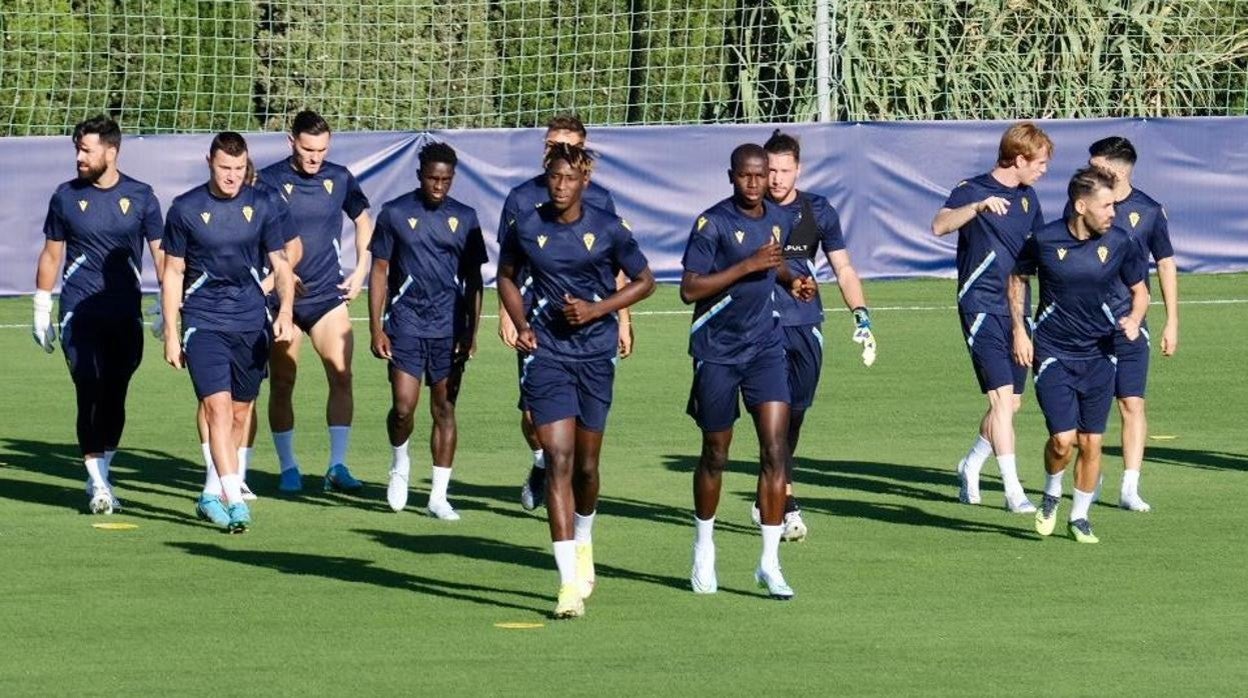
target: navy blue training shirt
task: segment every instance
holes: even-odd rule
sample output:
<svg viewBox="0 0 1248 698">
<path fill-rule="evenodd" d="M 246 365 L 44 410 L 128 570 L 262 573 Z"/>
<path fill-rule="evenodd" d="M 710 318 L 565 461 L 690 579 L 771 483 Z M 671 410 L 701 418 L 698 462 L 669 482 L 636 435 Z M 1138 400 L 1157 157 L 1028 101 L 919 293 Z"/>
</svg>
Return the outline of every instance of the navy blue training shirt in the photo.
<svg viewBox="0 0 1248 698">
<path fill-rule="evenodd" d="M 1002 316 L 1009 316 L 1007 294 L 1008 280 L 1024 241 L 1043 221 L 1039 199 L 1031 186 L 1007 187 L 987 173 L 962 182 L 951 191 L 944 208 L 958 208 L 996 195 L 1011 202 L 1005 216 L 988 211 L 980 212 L 959 229 L 957 249 L 958 304 L 960 313 L 983 313 Z"/>
<path fill-rule="evenodd" d="M 427 206 L 422 191 L 418 189 L 386 202 L 378 219 L 370 246 L 373 258 L 390 262 L 384 330 L 390 335 L 424 338 L 448 338 L 456 336 L 456 314 L 464 310 L 464 273 L 470 266 L 478 269 L 487 259 L 483 237 L 475 210 L 448 196 L 436 207 Z"/>
<path fill-rule="evenodd" d="M 537 337 L 537 348 L 533 355 L 571 361 L 590 361 L 614 358 L 618 351 L 618 323 L 614 312 L 578 328 L 568 324 L 562 313 L 567 295 L 594 303 L 616 293 L 616 272 L 621 269 L 630 278 L 636 278 L 648 268 L 648 263 L 626 223 L 612 212 L 583 204 L 581 220 L 568 224 L 558 222 L 553 207 L 543 206 L 521 214 L 505 237 L 499 264 L 527 270 L 533 278 L 532 301 L 528 310 L 529 322 Z"/>
<path fill-rule="evenodd" d="M 142 243 L 158 240 L 163 236 L 160 204 L 149 185 L 121 174 L 118 183 L 104 190 L 80 178 L 61 184 L 50 199 L 44 230 L 45 239 L 65 242 L 65 262 L 59 308 L 62 317 L 87 298 L 97 298 L 101 307 L 138 315 L 141 290 Z"/>
<path fill-rule="evenodd" d="M 266 322 L 265 302 L 260 280 L 267 253 L 281 251 L 288 233 L 289 220 L 284 205 L 271 194 L 245 184 L 234 198 L 222 199 L 211 194 L 208 184 L 203 184 L 177 197 L 168 212 L 162 247 L 168 255 L 184 258 L 186 264 L 182 313 L 183 327 L 242 333 L 262 329 Z"/>
<path fill-rule="evenodd" d="M 1024 244 L 1017 263 L 1017 272 L 1026 275 L 1038 274 L 1040 295 L 1033 332 L 1037 357 L 1065 359 L 1086 359 L 1113 354 L 1113 334 L 1120 331 L 1118 320 L 1130 312 L 1129 295 L 1125 304 L 1118 298 L 1117 289 L 1124 286 L 1128 288 L 1143 281 L 1147 273 L 1146 259 L 1139 246 L 1127 232 L 1115 226 L 1104 234 L 1081 241 L 1074 237 L 1064 219 L 1044 225 Z"/>
<path fill-rule="evenodd" d="M 695 359 L 724 364 L 747 363 L 760 351 L 782 340 L 775 296 L 786 291 L 777 286 L 775 269 L 745 275 L 716 296 L 696 302 L 690 331 L 689 352 Z M 721 201 L 700 215 L 693 225 L 682 260 L 683 270 L 701 275 L 720 272 L 753 255 L 759 248 L 772 241 L 783 243 L 788 234 L 791 217 L 774 204 L 764 202 L 764 215 L 756 220 L 739 212 L 731 197 Z"/>
<path fill-rule="evenodd" d="M 802 223 L 803 197 L 809 202 L 819 234 L 818 246 L 798 252 L 804 253 L 802 257 L 790 257 L 786 260 L 793 274 L 815 277 L 816 257 L 820 249 L 825 255 L 845 249 L 845 245 L 838 213 L 826 197 L 798 191 L 798 196 L 793 202 L 784 205 L 776 204 L 777 207 L 792 217 L 792 230 Z M 785 289 L 781 288 L 776 292 L 776 302 L 782 326 L 801 326 L 821 324 L 823 320 L 823 307 L 819 296 L 808 302 L 800 301 Z M 785 249 L 786 258 L 790 254 L 793 241 L 791 235 Z"/>
</svg>

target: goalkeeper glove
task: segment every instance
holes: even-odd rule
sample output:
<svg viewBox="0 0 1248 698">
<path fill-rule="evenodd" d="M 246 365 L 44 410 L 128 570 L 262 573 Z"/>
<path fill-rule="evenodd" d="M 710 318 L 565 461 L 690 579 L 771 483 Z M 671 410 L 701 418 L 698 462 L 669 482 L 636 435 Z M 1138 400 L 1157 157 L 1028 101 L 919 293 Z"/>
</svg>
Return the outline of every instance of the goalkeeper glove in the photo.
<svg viewBox="0 0 1248 698">
<path fill-rule="evenodd" d="M 158 289 L 154 303 L 148 310 L 148 314 L 150 317 L 150 331 L 154 338 L 159 339 L 163 339 L 164 335 L 164 322 L 162 300 L 162 291 Z"/>
<path fill-rule="evenodd" d="M 862 360 L 865 366 L 871 366 L 876 358 L 876 342 L 871 329 L 871 322 L 868 308 L 860 306 L 853 309 L 855 328 L 852 338 L 854 342 L 862 345 Z"/>
<path fill-rule="evenodd" d="M 52 303 L 51 291 L 36 290 L 34 297 L 34 309 L 32 335 L 35 342 L 48 353 L 53 353 L 56 337 L 56 329 L 51 319 Z"/>
</svg>

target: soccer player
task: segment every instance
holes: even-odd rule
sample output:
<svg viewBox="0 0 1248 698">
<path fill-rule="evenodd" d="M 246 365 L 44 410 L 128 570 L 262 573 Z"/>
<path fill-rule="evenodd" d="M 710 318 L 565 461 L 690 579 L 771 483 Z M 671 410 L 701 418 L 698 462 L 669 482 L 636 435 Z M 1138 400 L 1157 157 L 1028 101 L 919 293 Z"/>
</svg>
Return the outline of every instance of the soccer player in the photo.
<svg viewBox="0 0 1248 698">
<path fill-rule="evenodd" d="M 449 196 L 457 165 L 457 154 L 448 144 L 434 142 L 420 150 L 419 188 L 384 204 L 371 247 L 373 260 L 369 290 L 371 349 L 376 357 L 388 360 L 393 405 L 387 416 L 387 428 L 393 455 L 387 490 L 388 505 L 397 513 L 406 507 L 410 469 L 408 443 L 423 381 L 430 386 L 433 425 L 430 442 L 432 462 L 431 483 L 427 512 L 432 517 L 452 521 L 460 519 L 447 497 L 457 440 L 455 408 L 462 372 L 475 346 L 482 291 L 481 266 L 487 259 L 476 211 Z"/>
<path fill-rule="evenodd" d="M 295 424 L 292 399 L 302 338 L 306 333 L 322 362 L 329 386 L 326 410 L 330 448 L 323 489 L 352 492 L 361 489 L 363 484 L 352 475 L 346 464 L 353 412 L 352 372 L 353 336 L 347 305 L 358 296 L 369 271 L 369 245 L 373 230 L 368 199 L 350 170 L 327 159 L 331 138 L 330 126 L 318 113 L 304 110 L 294 117 L 288 138 L 292 155 L 261 170 L 258 178 L 288 204 L 291 222 L 302 242 L 302 255 L 293 270 L 302 290 L 293 306 L 293 319 L 298 330 L 290 342 L 274 342 L 270 359 L 272 394 L 269 401 L 269 422 L 280 465 L 279 490 L 296 493 L 303 488 L 294 446 Z M 339 256 L 343 214 L 354 223 L 357 262 L 354 271 L 344 279 Z"/>
<path fill-rule="evenodd" d="M 89 510 L 94 514 L 110 514 L 120 509 L 120 502 L 114 497 L 109 470 L 121 440 L 126 418 L 125 404 L 130 379 L 140 364 L 143 350 L 140 276 L 143 242 L 147 241 L 159 277 L 164 261 L 159 246 L 162 230 L 160 205 L 150 186 L 119 172 L 117 162 L 122 136 L 118 123 L 102 115 L 77 123 L 72 138 L 76 152 L 77 177 L 60 185 L 51 198 L 44 226 L 45 243 L 37 262 L 33 325 L 34 340 L 48 353 L 53 352 L 58 326 L 66 360 L 75 388 L 77 407 L 76 429 L 78 444 L 88 476 Z M 64 263 L 57 325 L 52 324 L 52 291 Z"/>
<path fill-rule="evenodd" d="M 1069 533 L 1079 543 L 1098 543 L 1088 517 L 1099 475 L 1102 438 L 1115 389 L 1114 350 L 1123 342 L 1147 343 L 1140 330 L 1150 298 L 1145 282 L 1147 263 L 1143 250 L 1126 231 L 1113 226 L 1115 214 L 1115 175 L 1093 166 L 1077 171 L 1067 186 L 1072 215 L 1041 227 L 1022 247 L 1010 283 L 1009 294 L 1013 328 L 1013 354 L 1019 365 L 1033 365 L 1037 397 L 1050 435 L 1043 453 L 1047 475 L 1041 506 L 1034 519 L 1037 532 L 1044 537 L 1053 534 L 1062 491 L 1062 478 L 1077 445 L 1079 453 L 1075 468 L 1073 505 L 1069 518 Z M 1038 273 L 1040 298 L 1034 325 L 1034 346 L 1024 327 L 1024 277 Z M 1130 290 L 1129 296 L 1119 292 L 1123 285 Z"/>
<path fill-rule="evenodd" d="M 504 235 L 497 282 L 504 307 L 517 329 L 517 347 L 526 353 L 521 380 L 524 402 L 531 411 L 538 441 L 546 456 L 546 503 L 553 550 L 561 584 L 554 616 L 561 619 L 584 615 L 584 600 L 592 594 L 596 581 L 593 560 L 592 533 L 599 492 L 599 458 L 612 396 L 619 332 L 616 313 L 653 293 L 654 279 L 647 262 L 627 225 L 612 213 L 583 202 L 593 163 L 590 154 L 579 145 L 557 144 L 549 148 L 544 161 L 550 202 L 521 213 Z M 532 275 L 531 309 L 526 309 L 520 290 L 525 274 Z M 617 271 L 626 274 L 630 282 L 618 289 Z"/>
<path fill-rule="evenodd" d="M 1017 475 L 1013 418 L 1020 406 L 1026 379 L 1026 368 L 1013 363 L 1010 315 L 1007 298 L 1008 279 L 1024 240 L 1043 223 L 1040 202 L 1032 186 L 1045 173 L 1053 150 L 1052 140 L 1030 121 L 1011 125 L 1000 141 L 996 166 L 989 172 L 959 183 L 933 220 L 932 231 L 940 237 L 957 230 L 958 309 L 965 338 L 980 388 L 988 400 L 988 408 L 980 423 L 976 442 L 958 465 L 960 502 L 980 504 L 979 476 L 987 457 L 995 453 L 1004 487 L 1006 509 L 1015 513 L 1032 513 L 1036 509 L 1026 495 Z"/>
<path fill-rule="evenodd" d="M 1166 319 L 1161 338 L 1162 356 L 1172 356 L 1178 347 L 1178 288 L 1177 271 L 1164 208 L 1150 196 L 1133 186 L 1132 176 L 1137 157 L 1136 150 L 1128 139 L 1116 135 L 1096 141 L 1089 148 L 1089 163 L 1115 173 L 1115 225 L 1129 233 L 1156 264 L 1158 280 L 1166 311 Z M 1149 362 L 1150 338 L 1146 324 L 1141 326 L 1144 342 L 1127 342 L 1122 334 L 1117 335 L 1115 392 L 1122 422 L 1122 451 L 1124 470 L 1120 492 L 1119 507 L 1132 511 L 1147 512 L 1152 508 L 1139 494 L 1139 484 L 1147 434 L 1145 394 Z"/>
<path fill-rule="evenodd" d="M 798 190 L 796 184 L 801 171 L 799 141 L 777 129 L 764 145 L 768 155 L 768 199 L 791 218 L 792 229 L 784 246 L 784 256 L 793 275 L 815 275 L 815 260 L 821 248 L 834 272 L 843 302 L 852 311 L 854 322 L 853 341 L 863 345 L 863 360 L 869 367 L 875 358 L 875 340 L 872 332 L 870 315 L 860 280 L 847 252 L 837 211 L 824 196 Z M 820 375 L 823 356 L 823 308 L 817 292 L 810 301 L 800 301 L 788 293 L 776 293 L 776 299 L 785 340 L 788 378 L 791 397 L 787 439 L 789 454 L 785 462 L 786 494 L 782 540 L 799 541 L 805 538 L 808 530 L 793 494 L 793 460 L 806 412 L 812 405 Z M 755 501 L 753 512 L 757 523 L 758 509 Z"/>
<path fill-rule="evenodd" d="M 189 368 L 192 383 L 207 420 L 210 451 L 225 498 L 202 494 L 197 503 L 198 515 L 231 532 L 243 532 L 251 525 L 250 512 L 242 497 L 237 455 L 247 436 L 247 422 L 265 372 L 270 340 L 261 271 L 265 256 L 274 274 L 280 304 L 272 326 L 272 341 L 287 341 L 291 338 L 294 280 L 284 249 L 288 215 L 276 198 L 245 183 L 247 144 L 240 134 L 224 131 L 213 138 L 208 155 L 209 181 L 177 197 L 169 210 L 162 246 L 166 255 L 163 286 L 172 290 L 162 297 L 165 322 L 165 359 L 176 368 Z M 179 312 L 184 331 L 179 336 Z"/>
<path fill-rule="evenodd" d="M 739 395 L 753 417 L 760 447 L 760 471 L 757 489 L 763 543 L 762 556 L 754 578 L 775 599 L 789 599 L 795 594 L 781 573 L 778 550 L 783 528 L 790 392 L 783 336 L 774 300 L 777 280 L 809 300 L 816 291 L 808 277 L 794 278 L 783 260 L 781 244 L 789 232 L 791 217 L 779 207 L 766 202 L 769 160 L 765 149 L 755 144 L 742 144 L 733 150 L 728 175 L 734 194 L 701 214 L 694 224 L 682 260 L 684 270 L 680 287 L 682 301 L 695 304 L 688 349 L 694 360 L 694 374 L 687 410 L 702 431 L 701 456 L 693 478 L 696 523 L 691 584 L 694 593 L 717 592 L 713 529 L 734 423 L 739 415 Z"/>
<path fill-rule="evenodd" d="M 524 509 L 532 510 L 542 505 L 545 488 L 545 464 L 544 455 L 532 421 L 532 415 L 524 401 L 523 388 L 517 405 L 521 412 L 521 431 L 533 454 L 533 459 L 529 474 L 521 490 L 521 504 Z M 497 240 L 501 249 L 503 237 L 511 225 L 521 214 L 535 209 L 550 200 L 546 174 L 542 172 L 512 189 L 505 200 L 498 227 Z M 559 115 L 549 120 L 545 134 L 546 153 L 557 144 L 567 144 L 585 148 L 587 131 L 582 121 L 576 115 Z M 515 326 L 502 304 L 500 296 L 499 319 L 499 336 L 507 346 L 517 351 L 518 376 L 523 376 L 523 362 L 526 354 L 516 346 L 517 334 Z M 616 212 L 612 195 L 605 189 L 591 180 L 583 192 L 583 202 L 612 214 Z M 633 335 L 629 309 L 623 308 L 618 313 L 620 356 L 625 359 L 632 351 Z M 520 291 L 527 312 L 531 299 L 532 282 L 527 273 L 522 273 Z M 616 283 L 621 287 L 627 283 L 627 278 L 619 274 Z"/>
</svg>

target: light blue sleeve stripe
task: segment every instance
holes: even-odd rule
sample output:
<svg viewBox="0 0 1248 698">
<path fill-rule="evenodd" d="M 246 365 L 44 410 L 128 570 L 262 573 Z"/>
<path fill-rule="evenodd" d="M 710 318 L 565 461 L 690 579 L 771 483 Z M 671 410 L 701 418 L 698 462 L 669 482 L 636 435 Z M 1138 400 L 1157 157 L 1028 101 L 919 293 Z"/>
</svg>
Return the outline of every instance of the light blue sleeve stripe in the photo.
<svg viewBox="0 0 1248 698">
<path fill-rule="evenodd" d="M 967 341 L 968 347 L 973 347 L 975 337 L 986 317 L 986 313 L 978 313 L 974 321 L 969 329 Z"/>
<path fill-rule="evenodd" d="M 959 291 L 957 298 L 961 300 L 975 281 L 986 272 L 989 267 L 996 259 L 996 253 L 993 249 L 968 278 L 963 286 Z"/>
<path fill-rule="evenodd" d="M 1102 303 L 1101 308 L 1111 325 L 1112 326 L 1117 327 L 1117 322 L 1111 310 L 1106 303 Z"/>
<path fill-rule="evenodd" d="M 1033 328 L 1032 326 L 1033 331 L 1037 328 L 1055 312 L 1058 306 L 1055 302 L 1044 309 L 1034 323 Z"/>
<path fill-rule="evenodd" d="M 209 278 L 209 274 L 205 271 L 191 286 L 187 288 L 183 298 L 184 301 L 200 288 L 204 285 Z"/>
<path fill-rule="evenodd" d="M 700 329 L 716 315 L 729 305 L 733 299 L 731 295 L 728 295 L 716 303 L 704 314 L 692 323 L 690 331 L 691 335 Z"/>
<path fill-rule="evenodd" d="M 400 300 L 408 290 L 413 282 L 414 281 L 412 276 L 408 275 L 395 296 L 391 299 L 390 303 L 392 306 Z"/>
<path fill-rule="evenodd" d="M 1057 360 L 1055 357 L 1049 357 L 1043 361 L 1036 371 L 1033 383 L 1039 384 L 1038 383 L 1042 375 L 1049 366 Z"/>
<path fill-rule="evenodd" d="M 74 261 L 66 270 L 63 277 L 63 281 L 67 281 L 86 261 L 87 257 L 85 254 L 82 254 L 74 260 Z"/>
</svg>

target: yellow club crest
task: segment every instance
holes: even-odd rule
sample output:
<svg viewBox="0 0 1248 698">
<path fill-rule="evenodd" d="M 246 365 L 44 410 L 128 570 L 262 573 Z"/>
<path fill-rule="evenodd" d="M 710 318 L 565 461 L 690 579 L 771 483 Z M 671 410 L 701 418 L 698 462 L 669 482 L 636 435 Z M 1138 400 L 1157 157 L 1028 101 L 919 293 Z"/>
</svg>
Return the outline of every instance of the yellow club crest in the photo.
<svg viewBox="0 0 1248 698">
<path fill-rule="evenodd" d="M 293 183 L 288 182 L 283 184 L 283 187 L 287 195 L 292 194 L 293 190 Z"/>
<path fill-rule="evenodd" d="M 779 226 L 773 226 L 772 231 L 772 237 L 774 241 L 778 244 L 780 243 L 782 234 Z"/>
<path fill-rule="evenodd" d="M 79 200 L 78 203 L 80 210 L 84 212 L 87 209 L 89 201 L 85 200 Z"/>
<path fill-rule="evenodd" d="M 200 216 L 205 224 L 209 223 L 211 216 L 211 212 L 201 212 Z"/>
<path fill-rule="evenodd" d="M 700 231 L 704 228 L 708 221 L 706 217 L 702 216 L 698 218 L 696 225 L 696 230 Z"/>
<path fill-rule="evenodd" d="M 409 225 L 410 229 L 414 230 L 416 227 L 419 219 L 412 217 L 414 218 L 408 218 L 407 221 Z"/>
<path fill-rule="evenodd" d="M 588 232 L 583 235 L 583 241 L 586 247 L 587 251 L 592 251 L 592 248 L 596 240 L 596 236 L 591 232 Z"/>
<path fill-rule="evenodd" d="M 1137 227 L 1141 217 L 1139 213 L 1135 211 L 1131 211 L 1128 218 L 1132 228 Z"/>
<path fill-rule="evenodd" d="M 1025 196 L 1021 201 L 1021 206 L 1024 213 L 1029 213 L 1029 199 Z"/>
<path fill-rule="evenodd" d="M 743 243 L 744 237 L 745 235 L 743 231 L 739 230 L 734 232 L 734 236 L 739 245 L 740 244 Z"/>
<path fill-rule="evenodd" d="M 457 217 L 452 216 L 448 218 L 448 225 L 452 233 L 457 232 L 459 222 Z"/>
<path fill-rule="evenodd" d="M 248 205 L 242 206 L 242 211 L 243 215 L 247 222 L 251 222 L 254 212 L 254 208 Z"/>
<path fill-rule="evenodd" d="M 1059 261 L 1064 260 L 1067 254 L 1067 248 L 1057 248 L 1057 254 Z"/>
<path fill-rule="evenodd" d="M 548 239 L 547 235 L 538 235 L 537 240 L 539 247 L 539 249 L 544 247 Z"/>
<path fill-rule="evenodd" d="M 119 207 L 123 215 L 127 215 L 130 208 L 131 202 L 128 197 L 123 197 L 118 200 Z"/>
<path fill-rule="evenodd" d="M 1102 245 L 1097 248 L 1097 254 L 1102 264 L 1106 263 L 1108 257 L 1110 252 L 1108 246 Z"/>
<path fill-rule="evenodd" d="M 333 180 L 323 180 L 323 186 L 328 194 L 333 194 Z"/>
<path fill-rule="evenodd" d="M 627 230 L 632 231 L 632 227 L 626 219 L 621 218 L 620 221 L 621 225 Z"/>
</svg>

